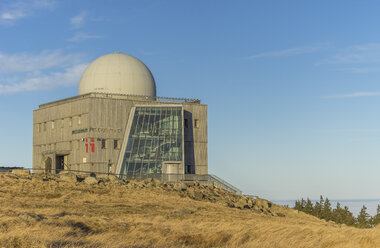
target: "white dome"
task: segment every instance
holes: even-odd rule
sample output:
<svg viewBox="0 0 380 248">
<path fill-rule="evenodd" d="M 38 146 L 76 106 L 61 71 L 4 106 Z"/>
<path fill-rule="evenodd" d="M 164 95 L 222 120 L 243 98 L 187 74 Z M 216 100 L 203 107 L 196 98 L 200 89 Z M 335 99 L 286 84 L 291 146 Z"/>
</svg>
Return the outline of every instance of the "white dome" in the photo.
<svg viewBox="0 0 380 248">
<path fill-rule="evenodd" d="M 156 96 L 156 87 L 154 79 L 150 71 L 145 64 L 135 57 L 122 53 L 113 53 L 102 56 L 93 61 L 86 69 L 82 75 L 79 85 L 79 95 L 94 92 L 108 93 L 137 95 L 152 96 Z"/>
</svg>

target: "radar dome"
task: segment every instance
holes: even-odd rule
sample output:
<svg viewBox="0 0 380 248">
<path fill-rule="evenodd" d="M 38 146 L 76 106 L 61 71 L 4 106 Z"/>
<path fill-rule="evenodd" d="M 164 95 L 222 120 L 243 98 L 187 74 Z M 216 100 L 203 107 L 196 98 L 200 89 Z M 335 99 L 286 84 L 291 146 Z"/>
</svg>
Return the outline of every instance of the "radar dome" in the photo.
<svg viewBox="0 0 380 248">
<path fill-rule="evenodd" d="M 82 75 L 79 85 L 79 95 L 93 92 L 136 95 L 156 96 L 156 86 L 152 74 L 145 64 L 135 57 L 122 53 L 113 53 L 102 56 L 93 61 L 86 69 Z"/>
</svg>

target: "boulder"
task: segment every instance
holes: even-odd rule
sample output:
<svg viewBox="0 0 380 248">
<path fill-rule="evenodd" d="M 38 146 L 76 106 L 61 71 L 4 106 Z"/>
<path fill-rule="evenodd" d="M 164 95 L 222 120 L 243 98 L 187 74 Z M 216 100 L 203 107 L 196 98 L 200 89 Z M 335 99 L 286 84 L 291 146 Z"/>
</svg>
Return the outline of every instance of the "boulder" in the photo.
<svg viewBox="0 0 380 248">
<path fill-rule="evenodd" d="M 242 198 L 240 199 L 236 202 L 233 204 L 235 208 L 243 209 L 245 208 L 249 208 L 248 204 L 246 199 Z"/>
<path fill-rule="evenodd" d="M 173 187 L 174 190 L 179 191 L 185 191 L 187 190 L 187 186 L 183 183 L 175 183 Z"/>
<path fill-rule="evenodd" d="M 72 173 L 63 173 L 65 174 L 60 174 L 59 176 L 60 180 L 64 181 L 65 182 L 72 182 L 74 183 L 78 181 L 78 179 L 76 175 Z"/>
<path fill-rule="evenodd" d="M 198 191 L 194 191 L 194 199 L 199 201 L 203 199 L 204 198 L 204 194 L 202 192 Z"/>
<path fill-rule="evenodd" d="M 83 182 L 86 184 L 91 185 L 93 185 L 98 184 L 99 180 L 94 177 L 86 177 Z"/>
</svg>

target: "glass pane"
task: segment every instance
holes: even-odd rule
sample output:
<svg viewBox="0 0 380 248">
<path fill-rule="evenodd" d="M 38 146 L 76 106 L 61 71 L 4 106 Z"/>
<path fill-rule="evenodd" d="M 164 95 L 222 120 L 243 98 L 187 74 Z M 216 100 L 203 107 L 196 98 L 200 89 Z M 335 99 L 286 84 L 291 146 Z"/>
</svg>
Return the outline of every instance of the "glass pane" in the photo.
<svg viewBox="0 0 380 248">
<path fill-rule="evenodd" d="M 182 107 L 136 107 L 123 161 L 121 173 L 127 176 L 135 176 L 148 173 L 161 173 L 162 162 L 167 161 L 182 161 Z"/>
</svg>

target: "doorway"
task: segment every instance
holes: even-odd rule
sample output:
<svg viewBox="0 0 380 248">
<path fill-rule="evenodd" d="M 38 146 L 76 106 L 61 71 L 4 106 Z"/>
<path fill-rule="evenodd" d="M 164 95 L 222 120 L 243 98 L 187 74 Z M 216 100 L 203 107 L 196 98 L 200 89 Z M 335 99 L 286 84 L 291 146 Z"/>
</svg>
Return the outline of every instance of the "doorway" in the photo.
<svg viewBox="0 0 380 248">
<path fill-rule="evenodd" d="M 65 166 L 64 167 L 65 163 L 65 156 L 63 155 L 56 155 L 56 174 L 57 174 L 62 171 L 64 170 Z"/>
</svg>

